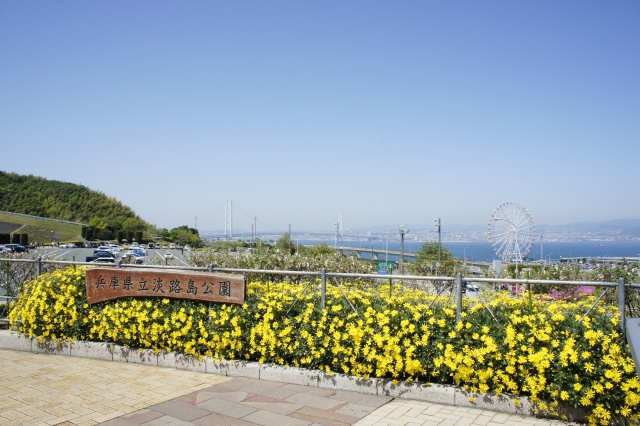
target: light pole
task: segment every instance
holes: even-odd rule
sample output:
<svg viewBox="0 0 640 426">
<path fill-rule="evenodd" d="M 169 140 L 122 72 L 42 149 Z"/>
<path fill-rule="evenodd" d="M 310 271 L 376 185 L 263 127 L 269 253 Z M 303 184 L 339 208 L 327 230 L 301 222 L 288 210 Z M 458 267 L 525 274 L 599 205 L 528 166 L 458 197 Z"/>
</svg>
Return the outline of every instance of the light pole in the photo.
<svg viewBox="0 0 640 426">
<path fill-rule="evenodd" d="M 438 264 L 440 264 L 441 260 L 441 220 L 440 218 L 436 218 L 434 219 L 435 223 L 435 230 L 438 234 Z"/>
<path fill-rule="evenodd" d="M 469 247 L 465 247 L 463 251 L 463 258 L 465 265 L 466 263 L 466 249 Z"/>
<path fill-rule="evenodd" d="M 395 227 L 395 225 L 391 227 L 386 231 L 387 236 L 386 239 L 386 248 L 385 261 L 388 262 L 388 247 L 389 231 Z"/>
<path fill-rule="evenodd" d="M 409 229 L 404 229 L 404 225 L 401 225 L 399 231 L 401 238 L 401 245 L 400 250 L 401 248 L 400 261 L 400 274 L 403 275 L 404 273 L 403 261 L 404 259 L 404 240 L 405 234 L 409 233 Z"/>
</svg>

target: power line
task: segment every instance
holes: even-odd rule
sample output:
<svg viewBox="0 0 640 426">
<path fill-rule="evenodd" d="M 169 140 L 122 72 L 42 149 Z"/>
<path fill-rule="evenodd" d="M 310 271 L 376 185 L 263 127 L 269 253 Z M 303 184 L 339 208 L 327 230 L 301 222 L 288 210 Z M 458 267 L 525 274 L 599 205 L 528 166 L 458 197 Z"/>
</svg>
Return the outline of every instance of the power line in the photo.
<svg viewBox="0 0 640 426">
<path fill-rule="evenodd" d="M 225 207 L 224 203 L 223 205 L 222 205 L 218 208 L 207 214 L 199 216 L 202 218 L 200 219 L 202 219 L 206 218 L 212 215 Z"/>
<path fill-rule="evenodd" d="M 249 218 L 255 221 L 265 227 L 270 228 L 275 231 L 284 233 L 284 231 L 262 221 L 256 218 L 255 215 L 252 215 L 247 212 L 235 203 L 234 202 L 234 207 L 240 212 Z"/>
</svg>

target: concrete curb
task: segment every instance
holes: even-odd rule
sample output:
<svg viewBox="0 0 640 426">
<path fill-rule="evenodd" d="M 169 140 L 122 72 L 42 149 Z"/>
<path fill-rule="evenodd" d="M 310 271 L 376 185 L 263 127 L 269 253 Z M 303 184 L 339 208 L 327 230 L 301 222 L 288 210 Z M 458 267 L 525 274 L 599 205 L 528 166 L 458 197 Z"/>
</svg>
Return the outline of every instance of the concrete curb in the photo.
<svg viewBox="0 0 640 426">
<path fill-rule="evenodd" d="M 241 377 L 266 380 L 284 383 L 357 392 L 367 394 L 382 395 L 454 406 L 483 409 L 518 415 L 533 415 L 533 404 L 525 397 L 517 397 L 521 404 L 515 404 L 512 396 L 485 394 L 475 394 L 463 390 L 459 387 L 447 385 L 398 382 L 394 383 L 390 380 L 376 378 L 364 379 L 337 373 L 331 374 L 322 371 L 244 361 L 215 360 L 207 357 L 201 360 L 191 356 L 170 352 L 155 353 L 148 349 L 136 349 L 108 343 L 83 341 L 58 341 L 46 340 L 39 342 L 37 338 L 31 338 L 6 330 L 0 330 L 0 350 L 10 350 L 132 363 L 185 370 L 232 377 Z M 586 411 L 575 409 L 562 411 L 568 415 L 570 421 L 585 422 Z M 471 397 L 476 398 L 472 403 Z"/>
</svg>

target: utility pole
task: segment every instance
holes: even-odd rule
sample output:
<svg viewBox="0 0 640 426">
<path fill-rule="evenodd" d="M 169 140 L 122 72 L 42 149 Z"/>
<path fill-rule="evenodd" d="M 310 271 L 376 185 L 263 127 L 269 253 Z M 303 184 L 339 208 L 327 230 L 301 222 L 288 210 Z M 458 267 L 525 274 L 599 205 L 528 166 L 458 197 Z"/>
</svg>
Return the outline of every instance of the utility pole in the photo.
<svg viewBox="0 0 640 426">
<path fill-rule="evenodd" d="M 436 218 L 434 219 L 435 223 L 435 230 L 438 234 L 438 264 L 440 264 L 441 260 L 441 220 L 440 218 Z"/>
<path fill-rule="evenodd" d="M 255 248 L 255 235 L 254 226 L 252 223 L 251 228 L 252 240 L 252 244 Z"/>
<path fill-rule="evenodd" d="M 405 234 L 409 233 L 409 229 L 404 229 L 404 225 L 401 225 L 401 227 L 399 231 L 401 238 L 401 244 L 400 249 L 401 253 L 400 258 L 400 274 L 403 275 L 404 273 L 404 264 L 403 266 L 404 260 L 404 242 Z"/>
<path fill-rule="evenodd" d="M 337 254 L 338 233 L 339 235 L 339 224 L 337 223 L 334 224 L 335 236 L 335 242 L 334 246 Z"/>
<path fill-rule="evenodd" d="M 254 235 L 253 233 L 254 244 L 257 237 L 257 216 L 254 216 L 254 227 L 253 225 Z"/>
</svg>

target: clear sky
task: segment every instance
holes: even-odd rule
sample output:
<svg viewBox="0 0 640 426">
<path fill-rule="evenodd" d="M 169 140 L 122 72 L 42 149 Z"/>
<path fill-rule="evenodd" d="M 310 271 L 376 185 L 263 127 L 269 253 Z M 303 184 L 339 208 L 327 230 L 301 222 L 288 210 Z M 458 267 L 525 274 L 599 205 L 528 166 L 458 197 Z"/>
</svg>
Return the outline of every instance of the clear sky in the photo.
<svg viewBox="0 0 640 426">
<path fill-rule="evenodd" d="M 493 210 L 504 201 L 517 201 L 527 206 L 538 224 L 640 218 L 640 1 L 185 1 L 0 1 L 0 170 L 79 183 L 121 200 L 148 221 L 169 228 L 198 221 L 199 229 L 223 229 L 225 200 L 230 200 L 263 222 L 279 228 L 332 229 L 339 212 L 355 227 L 408 223 L 431 225 L 434 217 L 442 217 L 443 230 L 447 223 L 486 224 Z M 248 228 L 250 220 L 236 214 L 234 227 Z"/>
</svg>

